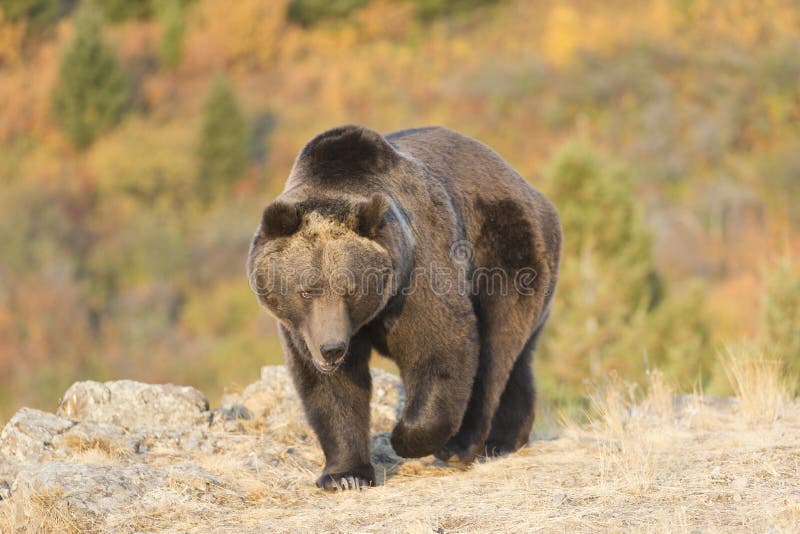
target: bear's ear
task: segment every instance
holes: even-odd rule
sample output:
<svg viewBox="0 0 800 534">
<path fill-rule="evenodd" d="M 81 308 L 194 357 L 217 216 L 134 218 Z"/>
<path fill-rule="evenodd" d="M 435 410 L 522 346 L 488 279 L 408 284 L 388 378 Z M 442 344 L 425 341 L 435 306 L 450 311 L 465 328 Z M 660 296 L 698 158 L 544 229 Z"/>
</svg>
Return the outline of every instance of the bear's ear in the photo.
<svg viewBox="0 0 800 534">
<path fill-rule="evenodd" d="M 278 200 L 272 203 L 266 207 L 263 213 L 260 233 L 268 240 L 291 235 L 296 231 L 300 224 L 300 216 L 295 205 Z"/>
<path fill-rule="evenodd" d="M 383 221 L 391 206 L 391 202 L 384 194 L 376 193 L 371 196 L 369 200 L 363 202 L 358 205 L 356 219 L 356 232 L 365 237 L 371 238 L 375 238 Z"/>
</svg>

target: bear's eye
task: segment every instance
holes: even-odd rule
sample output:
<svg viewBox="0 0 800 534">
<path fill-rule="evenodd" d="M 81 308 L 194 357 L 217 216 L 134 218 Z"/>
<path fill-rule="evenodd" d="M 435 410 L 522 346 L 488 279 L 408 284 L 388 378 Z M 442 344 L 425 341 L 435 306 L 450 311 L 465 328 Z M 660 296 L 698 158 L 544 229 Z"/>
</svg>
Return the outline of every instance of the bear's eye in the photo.
<svg viewBox="0 0 800 534">
<path fill-rule="evenodd" d="M 311 292 L 307 290 L 304 290 L 300 292 L 300 294 L 302 298 L 307 300 L 312 298 L 312 296 L 313 296 Z"/>
</svg>

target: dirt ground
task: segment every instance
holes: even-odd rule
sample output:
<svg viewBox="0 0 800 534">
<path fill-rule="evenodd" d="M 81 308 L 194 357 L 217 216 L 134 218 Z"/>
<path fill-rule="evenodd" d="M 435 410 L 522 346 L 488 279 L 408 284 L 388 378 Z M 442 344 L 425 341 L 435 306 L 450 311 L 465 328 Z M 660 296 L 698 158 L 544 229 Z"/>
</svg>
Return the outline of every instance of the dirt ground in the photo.
<svg viewBox="0 0 800 534">
<path fill-rule="evenodd" d="M 565 532 L 626 531 L 645 532 L 800 532 L 800 403 L 790 400 L 782 389 L 756 375 L 745 379 L 739 398 L 713 399 L 697 395 L 677 395 L 655 374 L 647 388 L 638 388 L 612 379 L 592 396 L 592 415 L 588 423 L 559 422 L 520 451 L 508 457 L 484 461 L 465 469 L 456 469 L 429 458 L 407 462 L 395 456 L 387 442 L 391 416 L 374 418 L 373 458 L 379 478 L 377 486 L 364 491 L 324 494 L 312 485 L 323 464 L 321 452 L 294 399 L 258 393 L 265 411 L 255 419 L 205 433 L 213 447 L 178 448 L 155 436 L 146 454 L 138 459 L 101 441 L 72 440 L 69 456 L 58 464 L 57 480 L 65 480 L 77 465 L 92 476 L 121 475 L 134 486 L 133 497 L 99 515 L 82 504 L 100 498 L 90 495 L 79 502 L 80 489 L 56 482 L 0 502 L 0 532 L 153 532 Z"/>
</svg>

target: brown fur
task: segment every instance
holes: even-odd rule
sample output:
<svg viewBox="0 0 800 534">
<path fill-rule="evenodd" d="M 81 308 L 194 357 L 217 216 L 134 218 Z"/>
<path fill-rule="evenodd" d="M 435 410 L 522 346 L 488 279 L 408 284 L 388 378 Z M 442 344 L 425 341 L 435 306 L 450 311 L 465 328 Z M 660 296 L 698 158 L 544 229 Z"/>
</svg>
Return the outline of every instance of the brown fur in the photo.
<svg viewBox="0 0 800 534">
<path fill-rule="evenodd" d="M 418 457 L 433 453 L 446 460 L 470 461 L 477 455 L 511 452 L 526 442 L 533 420 L 534 395 L 531 355 L 547 318 L 557 278 L 561 236 L 557 213 L 551 204 L 485 145 L 444 128 L 411 129 L 384 136 L 362 127 L 345 126 L 320 134 L 302 150 L 283 192 L 266 210 L 252 246 L 248 266 L 252 284 L 280 283 L 286 291 L 280 293 L 257 286 L 262 303 L 279 319 L 286 356 L 307 414 L 326 455 L 326 468 L 317 484 L 328 490 L 351 478 L 357 485 L 373 482 L 368 449 L 369 353 L 373 347 L 396 361 L 407 390 L 407 403 L 392 436 L 392 445 L 401 456 Z M 312 283 L 296 272 L 303 267 L 318 274 Z M 492 284 L 501 279 L 506 281 L 505 292 Z M 357 274 L 355 282 L 339 271 Z"/>
</svg>

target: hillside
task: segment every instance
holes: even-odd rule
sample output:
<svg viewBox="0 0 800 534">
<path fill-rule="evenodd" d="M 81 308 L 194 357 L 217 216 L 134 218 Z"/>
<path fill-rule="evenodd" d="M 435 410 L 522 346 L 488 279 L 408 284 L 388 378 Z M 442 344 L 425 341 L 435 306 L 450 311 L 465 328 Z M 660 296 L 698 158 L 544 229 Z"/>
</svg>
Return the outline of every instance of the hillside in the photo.
<svg viewBox="0 0 800 534">
<path fill-rule="evenodd" d="M 761 9 L 751 0 L 616 0 L 608 3 L 577 0 L 6 0 L 0 3 L 0 341 L 0 422 L 5 422 L 22 406 L 48 408 L 73 381 L 126 379 L 193 385 L 217 402 L 226 387 L 251 383 L 262 365 L 280 362 L 276 324 L 260 310 L 243 274 L 248 245 L 265 205 L 280 191 L 298 150 L 316 133 L 343 123 L 361 123 L 382 132 L 438 123 L 485 142 L 554 202 L 564 221 L 564 260 L 552 316 L 537 357 L 542 397 L 561 405 L 578 402 L 584 380 L 602 379 L 610 370 L 631 381 L 642 381 L 648 367 L 658 367 L 684 392 L 699 383 L 707 393 L 731 394 L 713 356 L 721 343 L 757 342 L 800 372 L 800 180 L 800 8 L 795 0 L 765 0 Z"/>
<path fill-rule="evenodd" d="M 0 532 L 300 532 L 396 532 L 575 531 L 622 530 L 684 532 L 700 530 L 794 532 L 800 523 L 800 403 L 787 401 L 774 387 L 740 398 L 704 398 L 699 395 L 674 396 L 658 374 L 653 373 L 647 395 L 634 396 L 635 388 L 613 380 L 593 397 L 594 417 L 586 424 L 565 423 L 553 437 L 536 436 L 528 447 L 511 456 L 482 463 L 464 471 L 450 468 L 428 458 L 407 462 L 395 456 L 387 440 L 403 392 L 393 375 L 376 371 L 373 400 L 373 454 L 379 485 L 363 492 L 324 494 L 312 485 L 323 460 L 282 366 L 263 368 L 262 379 L 223 401 L 223 408 L 209 412 L 206 398 L 194 388 L 150 386 L 133 382 L 77 383 L 64 395 L 55 415 L 26 408 L 17 413 L 0 435 Z M 749 386 L 768 384 L 751 372 Z"/>
</svg>

